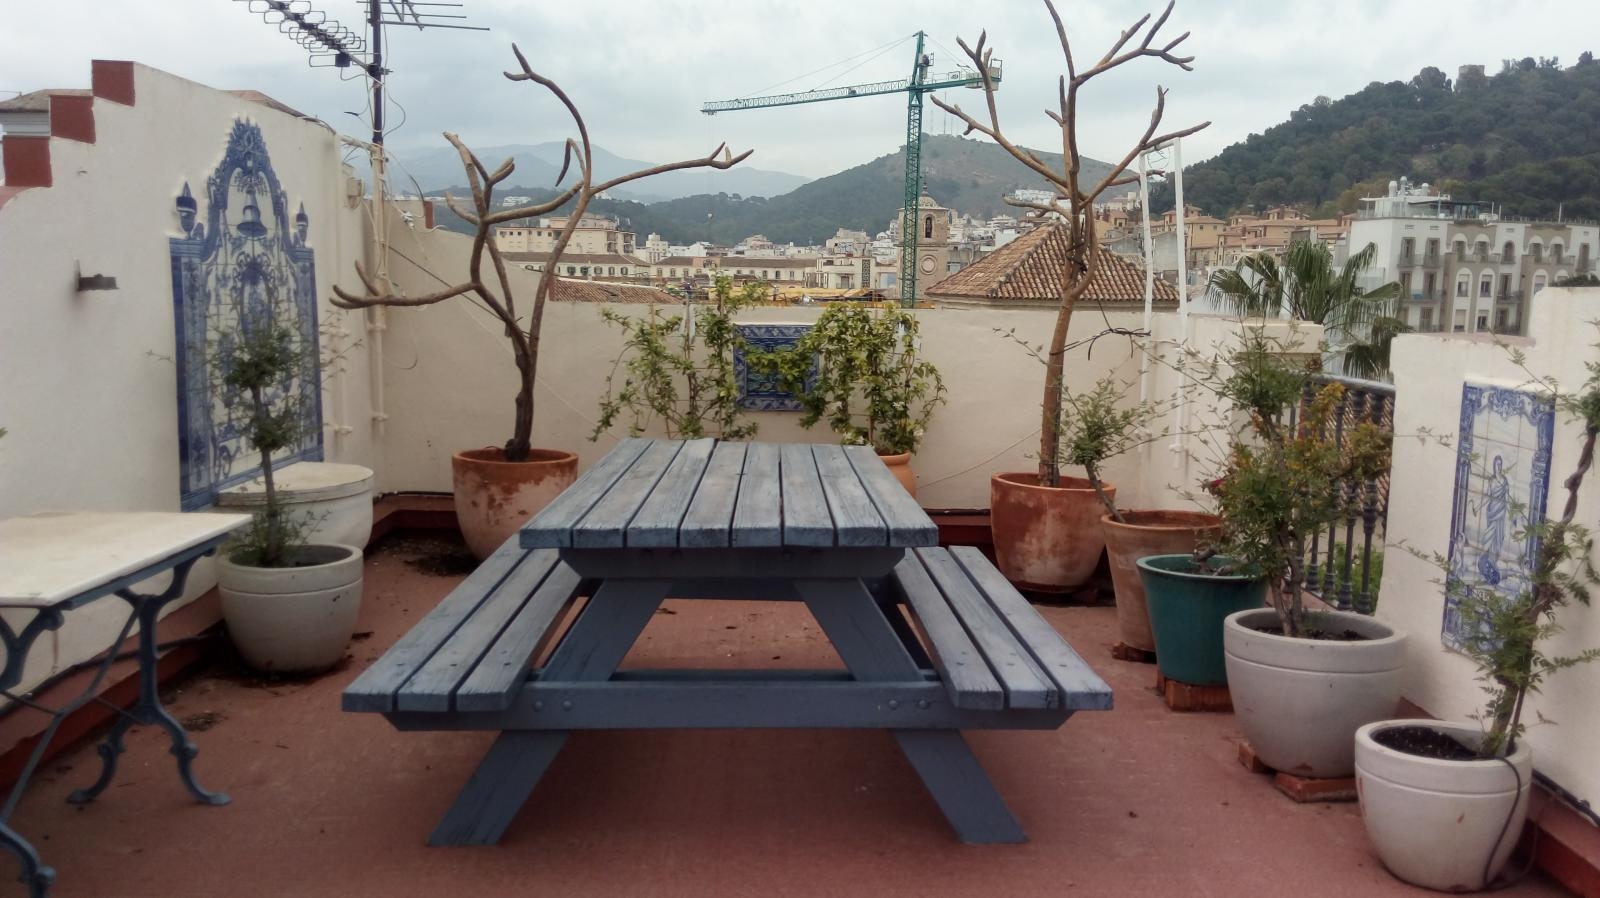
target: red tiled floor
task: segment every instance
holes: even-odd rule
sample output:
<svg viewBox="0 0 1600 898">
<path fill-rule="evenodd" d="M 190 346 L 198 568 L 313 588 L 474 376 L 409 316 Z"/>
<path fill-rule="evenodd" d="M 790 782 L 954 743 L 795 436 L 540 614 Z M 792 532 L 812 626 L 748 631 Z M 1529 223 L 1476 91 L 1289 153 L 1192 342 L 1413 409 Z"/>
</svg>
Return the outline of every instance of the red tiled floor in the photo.
<svg viewBox="0 0 1600 898">
<path fill-rule="evenodd" d="M 1422 894 L 1389 878 L 1370 851 L 1355 805 L 1296 805 L 1238 764 L 1231 716 L 1167 712 L 1152 690 L 1150 667 L 1109 659 L 1115 616 L 1110 608 L 1045 608 L 1043 612 L 1116 689 L 1116 711 L 1079 714 L 1057 732 L 976 732 L 969 739 L 1033 840 L 1022 846 L 965 846 L 957 842 L 886 733 L 848 731 L 700 731 L 584 733 L 573 738 L 499 847 L 429 849 L 423 841 L 490 740 L 486 734 L 399 734 L 377 716 L 338 711 L 341 688 L 450 589 L 457 579 L 419 574 L 392 547 L 370 557 L 361 627 L 374 635 L 356 644 L 351 668 L 308 684 L 265 687 L 213 675 L 191 682 L 171 702 L 179 717 L 214 711 L 224 718 L 197 736 L 201 782 L 234 796 L 228 808 L 197 807 L 177 784 L 164 743 L 150 730 L 134 731 L 118 782 L 93 806 L 80 810 L 63 802 L 71 787 L 91 780 L 99 763 L 89 747 L 78 748 L 30 790 L 15 821 L 58 869 L 57 898 L 407 896 L 845 896 L 1220 895 L 1356 896 Z M 818 666 L 838 663 L 803 609 L 786 605 L 676 602 L 651 625 L 635 660 L 647 665 Z M 1537 877 L 1502 894 L 1560 895 L 1560 889 Z M 0 855 L 0 894 L 10 894 L 10 859 Z"/>
</svg>

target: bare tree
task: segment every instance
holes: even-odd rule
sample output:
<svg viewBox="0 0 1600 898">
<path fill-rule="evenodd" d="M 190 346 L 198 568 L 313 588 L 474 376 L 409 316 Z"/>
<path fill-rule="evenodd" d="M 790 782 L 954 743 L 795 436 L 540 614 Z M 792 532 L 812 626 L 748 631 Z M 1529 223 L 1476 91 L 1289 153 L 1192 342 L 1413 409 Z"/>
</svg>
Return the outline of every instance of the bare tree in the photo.
<svg viewBox="0 0 1600 898">
<path fill-rule="evenodd" d="M 534 81 L 549 91 L 566 109 L 576 126 L 577 138 L 567 138 L 558 186 L 577 160 L 577 181 L 549 201 L 499 210 L 493 209 L 493 190 L 514 172 L 514 160 L 507 159 L 491 172 L 453 132 L 443 134 L 459 153 L 472 193 L 473 209 L 465 209 L 448 193 L 445 200 L 451 210 L 474 227 L 472 248 L 466 280 L 428 294 L 408 296 L 395 292 L 391 284 L 377 284 L 358 261 L 355 266 L 366 292 L 360 296 L 334 286 L 334 305 L 353 310 L 375 306 L 409 307 L 429 305 L 462 295 L 476 300 L 500 320 L 511 343 L 520 379 L 513 436 L 503 445 L 506 461 L 523 461 L 529 457 L 535 404 L 534 390 L 544 309 L 558 280 L 557 267 L 591 201 L 604 192 L 627 183 L 671 171 L 696 168 L 728 169 L 752 155 L 751 149 L 734 156 L 723 143 L 705 157 L 653 166 L 595 184 L 592 148 L 586 122 L 569 96 L 556 82 L 535 72 L 514 43 L 512 48 L 521 71 L 504 73 L 510 81 Z M 572 202 L 566 220 L 544 262 L 543 271 L 525 322 L 519 314 L 505 261 L 492 236 L 495 225 L 546 214 Z M 492 280 L 484 274 L 485 257 L 493 269 Z"/>
<path fill-rule="evenodd" d="M 987 110 L 986 123 L 933 95 L 933 103 L 965 122 L 967 135 L 975 131 L 989 137 L 1055 188 L 1056 196 L 1044 203 L 1007 198 L 1008 203 L 1033 210 L 1033 214 L 1059 214 L 1068 227 L 1068 257 L 1060 288 L 1058 313 L 1045 361 L 1047 373 L 1042 407 L 1039 485 L 1058 487 L 1060 480 L 1060 431 L 1067 335 L 1075 303 L 1089 287 L 1102 251 L 1097 239 L 1094 203 L 1107 189 L 1138 182 L 1128 169 L 1140 156 L 1172 140 L 1198 132 L 1210 122 L 1158 134 L 1164 111 L 1166 90 L 1158 85 L 1154 109 L 1141 139 L 1102 179 L 1086 187 L 1081 181 L 1081 160 L 1078 143 L 1077 113 L 1079 92 L 1097 76 L 1144 57 L 1152 57 L 1189 71 L 1193 56 L 1176 56 L 1173 51 L 1188 37 L 1188 32 L 1158 46 L 1157 39 L 1173 8 L 1172 1 L 1152 24 L 1148 13 L 1126 29 L 1099 61 L 1082 71 L 1078 70 L 1064 23 L 1051 0 L 1044 0 L 1055 27 L 1068 71 L 1058 81 L 1059 109 L 1044 111 L 1061 129 L 1063 168 L 1057 172 L 1031 151 L 1009 140 L 1002 131 L 996 107 L 996 83 L 991 76 L 992 49 L 986 48 L 986 32 L 981 33 L 975 47 L 959 39 L 958 44 L 982 74 Z"/>
</svg>

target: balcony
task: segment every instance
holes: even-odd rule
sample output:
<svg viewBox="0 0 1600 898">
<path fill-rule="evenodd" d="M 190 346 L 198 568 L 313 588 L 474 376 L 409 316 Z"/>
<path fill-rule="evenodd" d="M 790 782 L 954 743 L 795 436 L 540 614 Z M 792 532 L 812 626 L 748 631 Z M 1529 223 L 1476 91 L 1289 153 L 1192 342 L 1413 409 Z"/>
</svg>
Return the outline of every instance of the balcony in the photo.
<svg viewBox="0 0 1600 898">
<path fill-rule="evenodd" d="M 1397 267 L 1401 269 L 1408 269 L 1416 267 L 1417 263 L 1417 257 L 1415 253 L 1403 252 L 1399 256 L 1397 262 Z"/>
</svg>

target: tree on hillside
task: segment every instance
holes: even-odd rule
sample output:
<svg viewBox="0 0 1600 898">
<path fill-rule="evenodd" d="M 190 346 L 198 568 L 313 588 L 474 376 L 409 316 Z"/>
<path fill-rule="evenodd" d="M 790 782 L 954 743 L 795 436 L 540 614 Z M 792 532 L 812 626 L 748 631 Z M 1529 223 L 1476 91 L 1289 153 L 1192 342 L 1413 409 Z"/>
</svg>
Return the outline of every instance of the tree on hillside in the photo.
<svg viewBox="0 0 1600 898">
<path fill-rule="evenodd" d="M 1376 245 L 1370 244 L 1336 268 L 1329 247 L 1320 241 L 1296 241 L 1289 246 L 1282 264 L 1269 253 L 1246 256 L 1235 269 L 1215 272 L 1208 283 L 1211 293 L 1244 317 L 1274 318 L 1285 314 L 1292 319 L 1322 324 L 1329 352 L 1341 356 L 1345 373 L 1374 380 L 1386 376 L 1389 368 L 1389 349 L 1394 336 L 1408 329 L 1394 314 L 1396 303 L 1403 293 L 1396 281 L 1368 290 L 1358 285 L 1362 274 L 1371 266 L 1376 254 Z"/>
</svg>

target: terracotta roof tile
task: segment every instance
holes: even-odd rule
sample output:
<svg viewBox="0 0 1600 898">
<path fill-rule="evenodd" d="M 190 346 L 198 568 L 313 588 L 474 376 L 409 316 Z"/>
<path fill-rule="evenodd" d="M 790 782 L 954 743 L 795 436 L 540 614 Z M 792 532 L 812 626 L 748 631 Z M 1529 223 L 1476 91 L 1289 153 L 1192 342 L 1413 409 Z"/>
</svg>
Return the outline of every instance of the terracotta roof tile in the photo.
<svg viewBox="0 0 1600 898">
<path fill-rule="evenodd" d="M 1066 227 L 1059 224 L 1047 224 L 1033 230 L 927 289 L 928 297 L 935 299 L 941 297 L 998 300 L 1055 302 L 1059 296 L 1062 276 L 1066 265 L 1068 242 Z M 1109 252 L 1101 252 L 1092 283 L 1082 298 L 1089 301 L 1120 303 L 1144 302 L 1144 275 L 1142 267 Z M 1155 300 L 1160 303 L 1177 303 L 1176 288 L 1158 279 L 1155 283 Z"/>
<path fill-rule="evenodd" d="M 557 279 L 553 292 L 553 300 L 561 302 L 583 302 L 625 304 L 682 304 L 682 299 L 657 288 L 637 285 L 592 281 Z"/>
<path fill-rule="evenodd" d="M 90 96 L 92 92 L 86 89 L 47 89 L 24 93 L 16 97 L 0 102 L 0 112 L 49 112 L 51 94 L 71 96 Z"/>
</svg>

